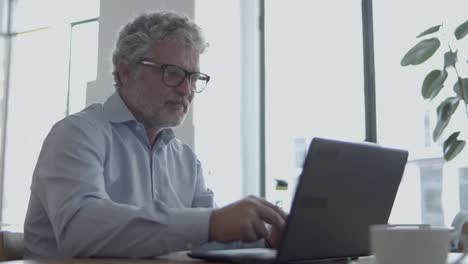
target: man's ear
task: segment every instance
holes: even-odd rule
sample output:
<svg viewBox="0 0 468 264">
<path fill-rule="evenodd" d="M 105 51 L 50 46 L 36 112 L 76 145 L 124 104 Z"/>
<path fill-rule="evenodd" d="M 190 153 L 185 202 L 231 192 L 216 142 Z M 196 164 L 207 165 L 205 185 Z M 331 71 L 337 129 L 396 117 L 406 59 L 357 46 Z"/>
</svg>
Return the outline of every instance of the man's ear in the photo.
<svg viewBox="0 0 468 264">
<path fill-rule="evenodd" d="M 123 85 L 124 85 L 128 82 L 131 77 L 131 72 L 128 64 L 124 63 L 120 63 L 118 66 L 117 70 L 119 75 L 120 80 L 122 84 Z"/>
</svg>

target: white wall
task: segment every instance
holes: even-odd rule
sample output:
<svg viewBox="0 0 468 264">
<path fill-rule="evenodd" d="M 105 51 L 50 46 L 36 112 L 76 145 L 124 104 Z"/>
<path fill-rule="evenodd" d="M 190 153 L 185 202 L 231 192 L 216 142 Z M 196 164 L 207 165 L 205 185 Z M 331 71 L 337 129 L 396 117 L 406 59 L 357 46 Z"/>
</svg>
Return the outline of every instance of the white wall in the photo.
<svg viewBox="0 0 468 264">
<path fill-rule="evenodd" d="M 131 1 L 127 0 L 101 0 L 99 23 L 98 67 L 97 74 L 97 80 L 88 84 L 87 93 L 86 105 L 98 102 L 103 103 L 114 91 L 112 72 L 111 56 L 119 30 L 125 23 L 134 17 L 139 14 L 156 10 L 169 10 L 183 13 L 192 18 L 194 17 L 194 0 L 135 0 Z M 177 137 L 189 145 L 194 149 L 193 105 L 191 110 L 188 114 L 184 123 L 176 129 Z"/>
</svg>

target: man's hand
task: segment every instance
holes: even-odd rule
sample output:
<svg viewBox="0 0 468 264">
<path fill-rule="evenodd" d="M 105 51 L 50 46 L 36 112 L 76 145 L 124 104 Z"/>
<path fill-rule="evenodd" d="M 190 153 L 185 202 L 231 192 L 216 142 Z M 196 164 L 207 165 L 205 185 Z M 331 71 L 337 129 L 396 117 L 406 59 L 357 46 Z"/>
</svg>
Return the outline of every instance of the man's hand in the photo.
<svg viewBox="0 0 468 264">
<path fill-rule="evenodd" d="M 248 197 L 226 206 L 213 211 L 211 215 L 209 232 L 210 240 L 226 243 L 236 241 L 253 242 L 265 237 L 267 243 L 274 247 L 278 246 L 279 241 L 285 222 L 287 215 L 278 207 L 261 198 L 253 196 Z M 266 224 L 271 224 L 271 232 L 267 229 Z"/>
<path fill-rule="evenodd" d="M 276 249 L 278 248 L 282 237 L 283 229 L 281 228 L 282 229 L 273 226 L 269 226 L 269 234 L 265 239 L 266 246 L 269 248 L 273 248 Z"/>
</svg>

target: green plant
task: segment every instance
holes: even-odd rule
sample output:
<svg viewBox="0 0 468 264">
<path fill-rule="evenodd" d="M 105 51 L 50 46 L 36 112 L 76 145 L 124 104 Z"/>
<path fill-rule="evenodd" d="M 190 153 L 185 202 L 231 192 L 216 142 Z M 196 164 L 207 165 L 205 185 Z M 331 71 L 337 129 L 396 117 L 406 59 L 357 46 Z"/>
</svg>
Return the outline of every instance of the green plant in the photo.
<svg viewBox="0 0 468 264">
<path fill-rule="evenodd" d="M 447 49 L 444 55 L 444 63 L 442 69 L 435 69 L 429 72 L 424 79 L 421 90 L 421 93 L 424 99 L 431 101 L 439 94 L 450 74 L 456 74 L 456 80 L 453 88 L 454 94 L 444 99 L 437 108 L 437 123 L 432 135 L 433 142 L 438 140 L 449 123 L 451 118 L 461 101 L 464 103 L 465 111 L 468 117 L 468 78 L 464 78 L 459 74 L 458 59 L 458 50 L 453 50 L 452 46 L 450 41 L 458 41 L 465 37 L 468 33 L 468 21 L 466 21 L 454 29 L 455 40 L 446 39 Z M 440 36 L 444 25 L 440 24 L 426 30 L 417 36 L 417 38 L 425 37 L 420 41 L 404 55 L 401 61 L 401 66 L 416 65 L 422 64 L 434 55 L 441 45 Z M 466 141 L 457 139 L 461 131 L 455 131 L 443 142 L 443 148 L 444 158 L 449 161 L 456 157 L 464 148 Z M 450 68 L 454 69 L 449 72 Z"/>
</svg>

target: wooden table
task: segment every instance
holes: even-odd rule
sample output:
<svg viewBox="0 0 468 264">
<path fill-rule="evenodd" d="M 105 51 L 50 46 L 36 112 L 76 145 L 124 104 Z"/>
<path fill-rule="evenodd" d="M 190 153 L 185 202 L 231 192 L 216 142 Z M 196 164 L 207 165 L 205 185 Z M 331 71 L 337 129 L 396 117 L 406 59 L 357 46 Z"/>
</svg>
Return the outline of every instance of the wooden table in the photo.
<svg viewBox="0 0 468 264">
<path fill-rule="evenodd" d="M 186 252 L 178 252 L 163 256 L 153 259 L 120 259 L 98 258 L 81 258 L 59 259 L 30 259 L 1 262 L 7 264 L 122 264 L 126 263 L 133 264 L 180 264 L 189 263 L 193 264 L 199 263 L 224 264 L 220 262 L 207 262 L 200 260 L 196 260 L 191 258 L 186 255 Z M 375 264 L 373 257 L 364 257 L 354 261 L 349 262 L 349 264 Z M 459 253 L 450 253 L 449 257 L 447 261 L 448 264 L 452 264 L 462 255 Z M 468 264 L 468 256 L 464 261 L 460 262 L 463 264 Z"/>
<path fill-rule="evenodd" d="M 185 251 L 183 252 L 179 252 L 173 253 L 166 255 L 153 259 L 123 259 L 113 258 L 115 259 L 107 258 L 80 258 L 58 259 L 29 259 L 0 262 L 7 264 L 122 264 L 126 263 L 137 264 L 178 264 L 189 263 L 193 264 L 200 263 L 206 263 L 205 261 L 193 259 L 187 256 Z M 208 263 L 215 264 L 221 264 L 223 263 L 210 262 Z"/>
</svg>

